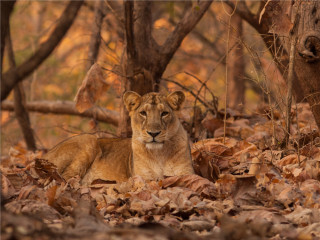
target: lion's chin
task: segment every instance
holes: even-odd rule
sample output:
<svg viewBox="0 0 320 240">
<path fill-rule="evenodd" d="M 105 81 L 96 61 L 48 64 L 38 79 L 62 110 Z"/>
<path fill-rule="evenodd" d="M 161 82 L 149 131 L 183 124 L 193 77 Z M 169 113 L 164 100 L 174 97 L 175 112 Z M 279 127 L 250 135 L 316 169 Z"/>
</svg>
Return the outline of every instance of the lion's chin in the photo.
<svg viewBox="0 0 320 240">
<path fill-rule="evenodd" d="M 159 142 L 149 142 L 151 143 L 146 143 L 146 148 L 151 150 L 160 149 L 163 147 L 163 143 Z"/>
</svg>

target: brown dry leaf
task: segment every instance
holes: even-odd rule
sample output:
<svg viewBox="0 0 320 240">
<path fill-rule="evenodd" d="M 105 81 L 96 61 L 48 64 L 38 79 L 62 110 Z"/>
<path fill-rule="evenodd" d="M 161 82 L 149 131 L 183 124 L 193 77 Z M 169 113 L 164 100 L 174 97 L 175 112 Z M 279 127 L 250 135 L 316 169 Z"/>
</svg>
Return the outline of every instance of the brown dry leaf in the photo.
<svg viewBox="0 0 320 240">
<path fill-rule="evenodd" d="M 61 183 L 66 181 L 61 177 L 57 171 L 57 167 L 53 164 L 44 159 L 36 159 L 35 162 L 35 168 L 36 172 L 41 178 L 45 179 L 56 180 L 57 183 Z"/>
<path fill-rule="evenodd" d="M 310 192 L 318 194 L 320 194 L 320 182 L 317 180 L 313 179 L 309 179 L 301 183 L 300 189 L 304 194 Z"/>
<path fill-rule="evenodd" d="M 201 123 L 207 130 L 213 134 L 214 134 L 215 130 L 216 130 L 222 127 L 223 125 L 223 121 L 220 119 L 218 119 L 208 114 L 207 114 L 205 118 L 203 119 Z"/>
<path fill-rule="evenodd" d="M 255 175 L 259 174 L 261 166 L 261 162 L 259 158 L 255 157 L 252 160 L 248 175 Z"/>
<path fill-rule="evenodd" d="M 277 211 L 275 211 L 272 209 L 268 210 L 270 211 L 264 210 L 259 210 L 247 211 L 243 211 L 239 214 L 239 218 L 245 219 L 245 221 L 253 221 L 262 220 L 262 219 L 266 221 L 274 224 L 278 224 L 287 222 L 286 218 L 281 214 Z"/>
<path fill-rule="evenodd" d="M 208 179 L 213 182 L 217 180 L 219 177 L 220 171 L 218 166 L 214 163 L 214 159 L 209 155 L 205 153 L 203 153 L 199 151 L 199 152 L 193 154 L 193 167 L 195 171 L 195 173 L 203 177 Z"/>
<path fill-rule="evenodd" d="M 280 161 L 276 162 L 276 165 L 282 168 L 283 167 L 287 166 L 291 164 L 298 164 L 299 160 L 298 159 L 298 155 L 296 154 L 291 154 L 281 159 Z M 300 161 L 303 162 L 306 158 L 305 156 L 300 156 Z"/>
<path fill-rule="evenodd" d="M 237 181 L 235 176 L 230 174 L 221 174 L 215 184 L 217 187 L 219 194 L 222 198 L 225 198 L 233 193 L 236 189 L 236 185 Z"/>
<path fill-rule="evenodd" d="M 304 146 L 300 149 L 300 154 L 306 156 L 306 157 L 310 157 L 315 158 L 319 156 L 320 150 L 319 148 L 315 146 L 311 143 L 308 144 Z"/>
<path fill-rule="evenodd" d="M 193 144 L 191 152 L 193 153 L 194 152 L 199 150 L 204 151 L 215 153 L 215 154 L 223 156 L 232 156 L 232 151 L 228 149 L 230 149 L 236 145 L 238 141 L 236 139 L 232 138 L 226 138 L 225 140 L 225 144 L 223 144 L 223 138 L 210 138 L 212 139 L 207 139 L 199 141 Z"/>
<path fill-rule="evenodd" d="M 15 195 L 16 190 L 7 177 L 2 174 L 1 175 L 1 196 L 2 200 L 6 200 L 11 198 L 11 197 Z"/>
<path fill-rule="evenodd" d="M 53 208 L 44 203 L 34 200 L 25 199 L 23 200 L 19 200 L 8 203 L 4 206 L 5 209 L 16 214 L 19 214 L 24 213 L 30 215 L 36 216 L 40 219 L 50 220 L 59 219 L 61 218 L 61 215 Z"/>
<path fill-rule="evenodd" d="M 46 194 L 46 195 L 48 199 L 48 204 L 49 206 L 53 206 L 55 199 L 57 189 L 57 185 L 55 185 L 51 186 L 51 187 L 47 189 Z"/>
<path fill-rule="evenodd" d="M 22 187 L 19 193 L 18 200 L 28 199 L 35 200 L 36 200 L 43 203 L 47 203 L 48 200 L 45 192 L 42 188 L 38 187 L 35 185 L 29 185 Z"/>
<path fill-rule="evenodd" d="M 291 186 L 286 187 L 283 191 L 280 192 L 280 194 L 276 195 L 276 200 L 282 204 L 287 208 L 291 208 L 288 206 L 296 202 L 301 201 L 302 195 L 298 190 L 298 189 L 290 185 Z"/>
<path fill-rule="evenodd" d="M 17 144 L 16 146 L 10 148 L 9 151 L 10 161 L 7 163 L 11 165 L 11 166 L 6 165 L 8 166 L 5 167 L 11 167 L 18 164 L 23 165 L 25 166 L 27 162 L 27 151 L 21 144 Z"/>
<path fill-rule="evenodd" d="M 234 139 L 230 138 L 226 138 L 226 142 L 224 146 L 223 142 L 223 138 L 217 138 L 215 139 L 210 139 L 202 140 L 198 142 L 193 144 L 191 152 L 196 167 L 195 169 L 198 174 L 199 172 L 201 176 L 206 177 L 210 180 L 215 180 L 219 172 L 218 169 L 222 171 L 222 170 L 227 169 L 231 166 L 234 165 L 234 161 L 232 149 L 238 142 Z M 206 170 L 205 167 L 209 167 L 211 169 Z"/>
<path fill-rule="evenodd" d="M 215 132 L 214 137 L 216 138 L 220 138 L 224 136 L 224 135 L 224 131 L 226 136 L 231 137 L 235 137 L 237 138 L 241 136 L 241 127 L 239 126 L 229 126 L 231 127 L 227 127 L 226 126 L 225 131 L 223 127 L 218 128 Z"/>
<path fill-rule="evenodd" d="M 298 228 L 297 231 L 299 232 L 298 239 L 304 239 L 308 240 L 315 239 L 319 239 L 320 237 L 320 223 L 318 222 L 314 223 L 313 223 L 306 227 L 302 228 Z"/>
<path fill-rule="evenodd" d="M 285 215 L 285 218 L 289 220 L 291 222 L 300 226 L 304 226 L 303 227 L 315 222 L 318 222 L 320 218 L 320 209 L 310 209 L 304 208 L 300 206 L 297 206 L 294 211 L 289 214 Z"/>
<path fill-rule="evenodd" d="M 109 84 L 105 82 L 103 72 L 99 64 L 95 63 L 91 67 L 86 75 L 86 76 L 77 92 L 75 99 L 76 105 L 77 110 L 81 113 L 92 107 L 98 98 L 109 88 Z"/>
<path fill-rule="evenodd" d="M 215 185 L 207 179 L 201 177 L 197 175 L 186 175 L 182 176 L 177 176 L 169 177 L 165 179 L 162 181 L 163 185 L 164 188 L 173 187 L 183 187 L 188 188 L 194 191 L 207 198 L 210 198 L 215 199 L 217 196 L 217 190 Z"/>
</svg>

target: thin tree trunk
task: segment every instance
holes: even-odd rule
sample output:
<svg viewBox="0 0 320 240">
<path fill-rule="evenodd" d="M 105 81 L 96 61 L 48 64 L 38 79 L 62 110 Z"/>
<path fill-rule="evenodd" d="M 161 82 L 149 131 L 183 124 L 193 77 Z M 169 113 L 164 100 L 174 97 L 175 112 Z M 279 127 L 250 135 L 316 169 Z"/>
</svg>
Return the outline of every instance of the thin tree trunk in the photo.
<svg viewBox="0 0 320 240">
<path fill-rule="evenodd" d="M 88 57 L 88 61 L 86 65 L 86 73 L 90 68 L 97 60 L 99 52 L 101 41 L 101 28 L 104 16 L 103 9 L 104 5 L 104 1 L 96 1 L 95 4 L 95 18 L 94 23 L 92 27 L 91 39 L 90 40 Z"/>
<path fill-rule="evenodd" d="M 1 88 L 1 101 L 3 101 L 9 94 L 16 84 L 24 79 L 32 73 L 53 51 L 65 35 L 68 30 L 71 26 L 80 8 L 83 3 L 83 0 L 76 1 L 71 1 L 66 8 L 60 18 L 55 28 L 48 39 L 48 40 L 41 44 L 37 51 L 33 55 L 15 69 L 10 69 L 2 75 Z"/>
<path fill-rule="evenodd" d="M 1 11 L 1 74 L 2 72 L 2 67 L 4 51 L 5 46 L 6 36 L 8 31 L 10 16 L 12 12 L 14 5 L 16 1 L 15 0 L 11 0 L 9 1 L 0 1 Z"/>
<path fill-rule="evenodd" d="M 24 106 L 26 101 L 25 96 L 25 91 L 24 93 L 22 82 L 19 82 L 14 88 L 14 109 L 16 116 L 18 122 L 22 132 L 28 149 L 34 151 L 36 150 L 36 144 L 33 132 L 33 130 L 31 127 L 29 115 L 27 111 Z M 12 69 L 16 69 L 16 65 L 12 43 L 10 31 L 10 26 L 7 31 L 7 42 L 8 58 L 11 70 Z"/>
<path fill-rule="evenodd" d="M 245 80 L 244 76 L 245 74 L 244 70 L 245 66 L 244 61 L 242 44 L 240 44 L 240 38 L 242 38 L 242 20 L 240 16 L 235 13 L 231 18 L 231 29 L 229 41 L 230 46 L 236 45 L 233 49 L 229 54 L 227 65 L 229 73 L 228 74 L 228 93 L 229 107 L 234 108 L 241 110 L 243 109 L 245 98 Z"/>
<path fill-rule="evenodd" d="M 124 1 L 124 13 L 125 29 L 125 33 L 126 45 L 125 54 L 122 59 L 122 72 L 125 72 L 124 77 L 122 77 L 122 92 L 125 92 L 127 90 L 132 90 L 134 72 L 136 57 L 136 49 L 134 37 L 134 21 L 133 16 L 134 6 L 134 2 L 129 0 Z M 125 108 L 123 101 L 121 101 L 120 112 L 120 123 L 118 129 L 118 135 L 122 137 L 129 137 L 132 135 L 132 131 L 130 127 L 130 121 L 128 113 Z M 143 91 L 143 88 L 138 90 Z"/>
</svg>

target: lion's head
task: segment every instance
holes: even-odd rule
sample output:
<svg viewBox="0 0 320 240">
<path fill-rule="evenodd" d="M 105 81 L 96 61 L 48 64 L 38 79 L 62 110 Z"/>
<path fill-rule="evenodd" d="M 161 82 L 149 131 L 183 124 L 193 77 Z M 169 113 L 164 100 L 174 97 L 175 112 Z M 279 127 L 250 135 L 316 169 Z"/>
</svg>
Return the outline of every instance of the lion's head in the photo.
<svg viewBox="0 0 320 240">
<path fill-rule="evenodd" d="M 135 92 L 129 91 L 124 94 L 123 99 L 127 109 L 131 118 L 131 124 L 133 132 L 133 139 L 137 140 L 142 143 L 145 144 L 148 149 L 158 149 L 162 147 L 165 142 L 173 137 L 179 129 L 180 123 L 176 113 L 180 108 L 185 99 L 184 93 L 180 91 L 177 91 L 167 95 L 152 92 L 141 96 Z"/>
</svg>

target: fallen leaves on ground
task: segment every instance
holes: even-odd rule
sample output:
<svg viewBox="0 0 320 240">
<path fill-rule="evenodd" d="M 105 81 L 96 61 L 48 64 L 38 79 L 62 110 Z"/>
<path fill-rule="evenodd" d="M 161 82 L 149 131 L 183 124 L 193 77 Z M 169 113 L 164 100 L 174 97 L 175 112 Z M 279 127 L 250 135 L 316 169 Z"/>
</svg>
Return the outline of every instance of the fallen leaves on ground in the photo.
<svg viewBox="0 0 320 240">
<path fill-rule="evenodd" d="M 301 116 L 298 122 L 293 122 L 290 148 L 285 149 L 280 146 L 272 146 L 272 124 L 270 120 L 265 121 L 245 119 L 230 120 L 228 136 L 202 140 L 192 145 L 192 156 L 196 175 L 174 176 L 155 181 L 146 181 L 137 175 L 126 182 L 119 183 L 97 179 L 89 186 L 81 186 L 79 177 L 75 177 L 65 181 L 57 172 L 55 166 L 42 159 L 40 152 L 34 153 L 28 152 L 20 146 L 13 147 L 9 155 L 1 164 L 1 239 L 116 239 L 277 239 L 320 239 L 320 145 L 318 140 L 319 132 L 306 122 L 305 117 L 311 117 L 305 107 L 298 107 Z M 276 129 L 281 129 L 283 119 L 280 118 L 274 122 Z M 275 137 L 281 142 L 284 132 L 278 131 Z"/>
</svg>

